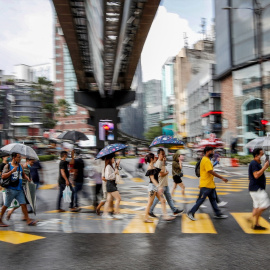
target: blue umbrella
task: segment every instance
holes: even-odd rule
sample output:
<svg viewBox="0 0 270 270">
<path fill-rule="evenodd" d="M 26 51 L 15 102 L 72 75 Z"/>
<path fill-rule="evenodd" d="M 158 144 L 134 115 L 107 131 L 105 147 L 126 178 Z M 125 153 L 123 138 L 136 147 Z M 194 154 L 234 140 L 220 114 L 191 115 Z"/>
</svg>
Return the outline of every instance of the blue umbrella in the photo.
<svg viewBox="0 0 270 270">
<path fill-rule="evenodd" d="M 165 144 L 182 145 L 184 145 L 184 142 L 179 140 L 179 139 L 173 137 L 171 136 L 164 135 L 157 137 L 154 139 L 149 147 L 158 146 L 156 145 Z"/>
<path fill-rule="evenodd" d="M 117 144 L 112 144 L 107 146 L 104 148 L 97 154 L 96 159 L 98 159 L 106 156 L 119 151 L 124 149 L 128 147 L 127 145 L 116 143 Z"/>
</svg>

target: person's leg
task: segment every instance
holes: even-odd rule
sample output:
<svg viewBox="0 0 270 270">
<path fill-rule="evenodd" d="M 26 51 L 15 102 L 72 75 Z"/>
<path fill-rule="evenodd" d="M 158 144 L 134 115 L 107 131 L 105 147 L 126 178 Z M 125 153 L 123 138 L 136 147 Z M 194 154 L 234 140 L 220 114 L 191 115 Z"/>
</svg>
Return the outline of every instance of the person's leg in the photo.
<svg viewBox="0 0 270 270">
<path fill-rule="evenodd" d="M 155 198 L 151 206 L 150 211 L 150 212 L 148 213 L 153 214 L 154 209 L 158 203 L 159 201 L 157 197 L 155 195 Z"/>
<path fill-rule="evenodd" d="M 171 194 L 168 186 L 165 186 L 163 190 L 164 190 L 164 194 L 169 206 L 170 206 L 171 209 L 173 213 L 176 213 L 177 209 L 174 204 L 173 200 L 171 196 Z"/>
<path fill-rule="evenodd" d="M 97 208 L 98 202 L 98 195 L 99 195 L 101 190 L 102 184 L 96 184 L 95 188 L 95 192 L 94 203 L 93 202 L 95 208 L 96 206 Z"/>
<path fill-rule="evenodd" d="M 217 205 L 216 193 L 215 189 L 211 189 L 208 195 L 208 197 L 210 201 L 212 207 L 216 215 L 217 216 L 223 215 L 222 214 L 220 210 Z"/>
<path fill-rule="evenodd" d="M 109 207 L 111 203 L 112 200 L 113 202 L 113 198 L 110 192 L 108 192 L 107 195 L 106 203 L 105 203 L 103 215 L 106 216 L 108 216 L 109 208 Z"/>
<path fill-rule="evenodd" d="M 115 200 L 115 212 L 116 214 L 120 214 L 120 206 L 121 196 L 119 192 L 120 191 L 116 191 L 111 193 L 112 196 Z"/>
<path fill-rule="evenodd" d="M 66 186 L 65 184 L 60 184 L 59 187 L 59 191 L 57 203 L 57 210 L 61 210 L 61 201 L 63 196 L 63 192 Z"/>
<path fill-rule="evenodd" d="M 163 220 L 167 220 L 168 221 L 173 219 L 176 217 L 172 217 L 167 214 L 166 203 L 165 199 L 163 195 L 164 194 L 159 194 L 157 191 L 156 195 L 158 198 L 161 204 L 162 211 L 163 215 Z"/>
<path fill-rule="evenodd" d="M 182 195 L 185 195 L 185 187 L 183 183 L 184 182 L 182 182 L 178 184 L 180 187 L 182 191 Z"/>
<path fill-rule="evenodd" d="M 189 212 L 190 213 L 194 216 L 194 215 L 199 208 L 202 203 L 203 205 L 203 203 L 207 197 L 210 191 L 210 189 L 206 188 L 201 188 L 200 191 L 199 196 L 197 200 L 195 205 L 193 206 Z"/>
<path fill-rule="evenodd" d="M 218 196 L 216 190 L 216 188 L 214 192 L 216 197 L 216 202 L 218 203 L 222 202 L 221 201 Z"/>
<path fill-rule="evenodd" d="M 144 221 L 147 222 L 151 222 L 153 221 L 149 220 L 149 216 L 148 216 L 150 209 L 150 208 L 153 203 L 154 199 L 156 196 L 156 192 L 154 190 L 150 190 L 152 191 L 149 191 L 149 193 L 147 205 L 145 211 L 145 216 Z"/>
<path fill-rule="evenodd" d="M 2 226 L 9 226 L 7 225 L 4 223 L 3 224 L 2 218 L 4 215 L 8 207 L 4 205 L 3 206 L 1 210 L 0 222 L 0 226 L 4 227 Z"/>
<path fill-rule="evenodd" d="M 6 189 L 5 192 L 5 197 L 4 204 L 1 210 L 0 221 L 0 226 L 4 227 L 5 226 L 9 226 L 5 224 L 2 220 L 5 213 L 8 208 L 11 204 L 14 199 L 15 199 L 16 195 L 16 191 L 11 189 Z"/>
<path fill-rule="evenodd" d="M 74 210 L 74 196 L 75 192 L 74 188 L 70 183 L 70 189 L 72 193 L 71 196 L 71 202 L 69 206 L 70 209 L 71 207 L 71 210 Z"/>
<path fill-rule="evenodd" d="M 174 195 L 174 193 L 177 187 L 177 185 L 174 181 L 173 186 L 173 188 L 171 194 L 172 198 Z"/>
<path fill-rule="evenodd" d="M 82 188 L 82 184 L 80 183 L 75 183 L 74 192 L 74 206 L 77 207 L 78 207 L 78 193 Z"/>
<path fill-rule="evenodd" d="M 12 209 L 8 211 L 6 219 L 8 220 L 12 217 L 11 216 L 15 210 L 19 208 L 20 207 L 13 207 Z"/>
</svg>

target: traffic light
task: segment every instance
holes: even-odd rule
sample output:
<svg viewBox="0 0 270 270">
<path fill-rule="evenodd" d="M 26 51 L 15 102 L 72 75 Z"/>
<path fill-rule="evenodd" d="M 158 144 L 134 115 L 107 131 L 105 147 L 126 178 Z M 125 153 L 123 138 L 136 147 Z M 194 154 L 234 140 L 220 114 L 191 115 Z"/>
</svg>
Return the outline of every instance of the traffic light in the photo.
<svg viewBox="0 0 270 270">
<path fill-rule="evenodd" d="M 266 125 L 268 124 L 268 120 L 263 119 L 262 118 L 260 122 L 261 124 L 261 130 L 263 131 L 263 135 L 267 134 L 266 133 Z"/>
<path fill-rule="evenodd" d="M 107 142 L 109 133 L 110 128 L 108 124 L 104 124 L 103 127 L 105 135 L 105 139 Z"/>
<path fill-rule="evenodd" d="M 258 120 L 254 120 L 252 121 L 254 130 L 257 135 L 259 135 L 259 131 L 261 131 L 261 122 Z"/>
</svg>

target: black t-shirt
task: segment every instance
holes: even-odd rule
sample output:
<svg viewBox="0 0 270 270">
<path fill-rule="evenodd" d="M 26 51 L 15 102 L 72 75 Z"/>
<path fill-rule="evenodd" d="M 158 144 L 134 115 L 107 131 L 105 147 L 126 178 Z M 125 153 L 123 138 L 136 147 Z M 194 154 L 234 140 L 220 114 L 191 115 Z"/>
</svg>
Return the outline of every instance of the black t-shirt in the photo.
<svg viewBox="0 0 270 270">
<path fill-rule="evenodd" d="M 84 179 L 84 162 L 82 158 L 77 158 L 79 159 L 75 159 L 74 165 L 74 169 L 78 170 L 77 171 L 77 175 L 75 179 L 73 180 L 78 183 L 83 183 Z"/>
<path fill-rule="evenodd" d="M 0 177 L 2 174 L 2 172 L 6 164 L 7 165 L 6 163 L 5 163 L 1 163 L 0 166 Z"/>
<path fill-rule="evenodd" d="M 69 173 L 68 168 L 69 162 L 67 161 L 61 160 L 59 166 L 59 184 L 65 184 L 66 182 L 64 178 L 62 177 L 61 173 L 61 169 L 64 169 L 67 179 L 69 179 Z"/>
<path fill-rule="evenodd" d="M 265 189 L 266 187 L 266 178 L 264 172 L 257 180 L 254 176 L 253 173 L 256 171 L 260 171 L 262 168 L 261 164 L 254 160 L 252 160 L 249 166 L 249 181 L 250 179 L 249 187 L 249 191 L 256 191 L 259 189 Z"/>
<path fill-rule="evenodd" d="M 149 184 L 150 183 L 152 183 L 150 176 L 151 175 L 153 175 L 155 180 L 158 182 L 159 182 L 158 180 L 158 176 L 161 170 L 162 169 L 156 168 L 154 169 L 148 170 L 145 175 L 148 176 L 149 176 L 150 180 Z"/>
</svg>

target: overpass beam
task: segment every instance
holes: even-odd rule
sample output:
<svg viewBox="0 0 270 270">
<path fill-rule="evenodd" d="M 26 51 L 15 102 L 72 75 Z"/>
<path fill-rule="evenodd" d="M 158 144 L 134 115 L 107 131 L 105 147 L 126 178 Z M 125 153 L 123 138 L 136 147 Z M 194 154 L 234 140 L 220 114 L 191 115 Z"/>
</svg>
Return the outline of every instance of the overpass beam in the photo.
<svg viewBox="0 0 270 270">
<path fill-rule="evenodd" d="M 78 91 L 74 93 L 74 95 L 75 103 L 79 106 L 81 106 L 89 110 L 93 110 L 101 108 L 117 108 L 126 105 L 135 101 L 136 93 L 135 91 L 127 90 L 119 90 L 114 92 L 112 96 L 107 96 L 109 97 L 103 98 L 101 97 L 99 92 L 97 90 L 96 92 L 92 91 Z"/>
</svg>

